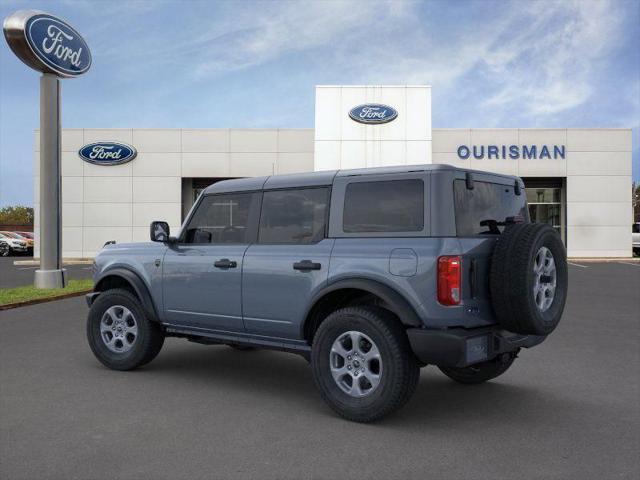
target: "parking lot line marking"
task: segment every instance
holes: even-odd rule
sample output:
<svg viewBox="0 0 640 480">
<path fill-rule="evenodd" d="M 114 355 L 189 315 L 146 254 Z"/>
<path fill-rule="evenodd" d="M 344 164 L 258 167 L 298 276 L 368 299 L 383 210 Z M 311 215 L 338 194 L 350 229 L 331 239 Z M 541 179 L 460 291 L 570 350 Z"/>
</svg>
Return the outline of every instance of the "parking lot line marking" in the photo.
<svg viewBox="0 0 640 480">
<path fill-rule="evenodd" d="M 21 270 L 25 270 L 37 268 L 35 269 L 39 268 L 36 266 L 32 266 L 34 267 L 23 267 L 18 269 Z"/>
<path fill-rule="evenodd" d="M 570 262 L 566 262 L 570 265 L 576 266 L 582 268 L 588 268 L 587 266 L 574 263 Z"/>
<path fill-rule="evenodd" d="M 640 264 L 636 263 L 626 262 L 620 261 L 622 262 L 617 262 L 617 263 L 629 265 L 637 267 L 640 267 Z"/>
</svg>

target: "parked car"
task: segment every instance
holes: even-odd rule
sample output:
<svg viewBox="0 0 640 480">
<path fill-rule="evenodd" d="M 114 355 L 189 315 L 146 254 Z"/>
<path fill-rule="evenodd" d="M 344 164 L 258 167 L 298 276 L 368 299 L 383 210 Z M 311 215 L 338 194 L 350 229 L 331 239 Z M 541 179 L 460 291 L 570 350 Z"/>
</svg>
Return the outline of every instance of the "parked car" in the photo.
<svg viewBox="0 0 640 480">
<path fill-rule="evenodd" d="M 151 243 L 106 245 L 95 258 L 94 290 L 88 297 L 87 339 L 94 354 L 108 368 L 127 371 L 147 364 L 158 354 L 166 337 L 180 337 L 203 344 L 226 344 L 238 348 L 262 347 L 298 353 L 308 359 L 319 394 L 336 413 L 350 420 L 369 423 L 405 405 L 418 385 L 420 367 L 435 365 L 448 377 L 463 384 L 477 384 L 500 376 L 513 364 L 521 348 L 538 346 L 559 324 L 567 294 L 567 268 L 565 248 L 557 232 L 549 224 L 530 224 L 523 181 L 519 178 L 436 165 L 322 172 L 224 181 L 205 188 L 176 237 L 171 236 L 167 222 L 153 222 L 150 229 Z"/>
<path fill-rule="evenodd" d="M 0 257 L 5 257 L 9 255 L 11 250 L 9 245 L 4 239 L 0 238 Z"/>
<path fill-rule="evenodd" d="M 0 240 L 8 246 L 8 248 L 0 248 L 0 255 L 5 257 L 11 254 L 16 253 L 26 253 L 28 250 L 27 242 L 16 235 L 12 235 L 11 232 L 0 232 Z"/>
<path fill-rule="evenodd" d="M 34 242 L 33 237 L 27 236 L 29 235 L 24 234 L 24 232 L 17 232 L 13 231 L 15 232 L 0 232 L 17 239 L 23 240 L 26 242 L 27 246 L 28 249 L 33 250 Z"/>
<path fill-rule="evenodd" d="M 15 231 L 17 232 L 13 232 L 27 238 L 28 238 L 32 240 L 35 238 L 33 232 Z"/>
<path fill-rule="evenodd" d="M 632 224 L 632 243 L 633 253 L 636 255 L 640 255 L 640 222 L 635 222 L 637 223 Z"/>
</svg>

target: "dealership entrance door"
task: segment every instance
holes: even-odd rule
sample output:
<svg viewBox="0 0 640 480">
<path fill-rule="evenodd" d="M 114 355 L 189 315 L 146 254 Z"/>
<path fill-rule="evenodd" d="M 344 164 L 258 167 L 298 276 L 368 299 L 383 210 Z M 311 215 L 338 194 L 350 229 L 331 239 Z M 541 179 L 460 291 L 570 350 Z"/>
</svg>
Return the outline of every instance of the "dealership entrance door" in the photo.
<svg viewBox="0 0 640 480">
<path fill-rule="evenodd" d="M 565 179 L 561 178 L 523 178 L 525 186 L 531 221 L 537 223 L 547 223 L 557 230 L 560 234 L 563 241 L 566 245 L 566 210 Z"/>
</svg>

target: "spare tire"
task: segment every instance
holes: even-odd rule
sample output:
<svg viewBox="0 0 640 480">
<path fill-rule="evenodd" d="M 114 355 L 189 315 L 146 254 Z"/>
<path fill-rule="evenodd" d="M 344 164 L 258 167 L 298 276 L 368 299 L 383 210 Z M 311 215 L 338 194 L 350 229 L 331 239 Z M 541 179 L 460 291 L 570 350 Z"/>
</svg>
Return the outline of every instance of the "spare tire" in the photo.
<svg viewBox="0 0 640 480">
<path fill-rule="evenodd" d="M 498 321 L 505 329 L 515 333 L 541 335 L 547 335 L 555 329 L 562 315 L 566 301 L 568 286 L 566 251 L 557 231 L 547 224 L 523 223 L 508 225 L 498 239 L 491 261 L 490 284 L 491 300 Z"/>
</svg>

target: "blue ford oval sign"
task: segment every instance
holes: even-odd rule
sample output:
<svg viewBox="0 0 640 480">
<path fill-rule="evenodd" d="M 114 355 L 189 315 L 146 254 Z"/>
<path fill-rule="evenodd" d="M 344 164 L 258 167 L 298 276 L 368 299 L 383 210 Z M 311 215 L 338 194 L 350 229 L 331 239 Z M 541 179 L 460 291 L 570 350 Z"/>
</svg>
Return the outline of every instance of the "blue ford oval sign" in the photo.
<svg viewBox="0 0 640 480">
<path fill-rule="evenodd" d="M 137 154 L 136 149 L 132 146 L 118 142 L 98 142 L 84 145 L 79 151 L 79 156 L 86 161 L 98 165 L 117 165 L 129 162 L 135 158 Z"/>
<path fill-rule="evenodd" d="M 16 12 L 5 20 L 3 30 L 8 43 L 16 55 L 29 66 L 45 73 L 52 73 L 62 77 L 75 77 L 83 74 L 90 68 L 92 61 L 90 50 L 82 36 L 72 27 L 62 20 L 52 15 L 39 11 L 29 10 Z"/>
<path fill-rule="evenodd" d="M 350 110 L 349 114 L 350 118 L 357 122 L 365 124 L 384 124 L 393 121 L 398 116 L 398 112 L 393 108 L 389 106 L 381 104 L 363 104 L 365 105 L 360 105 Z"/>
</svg>

